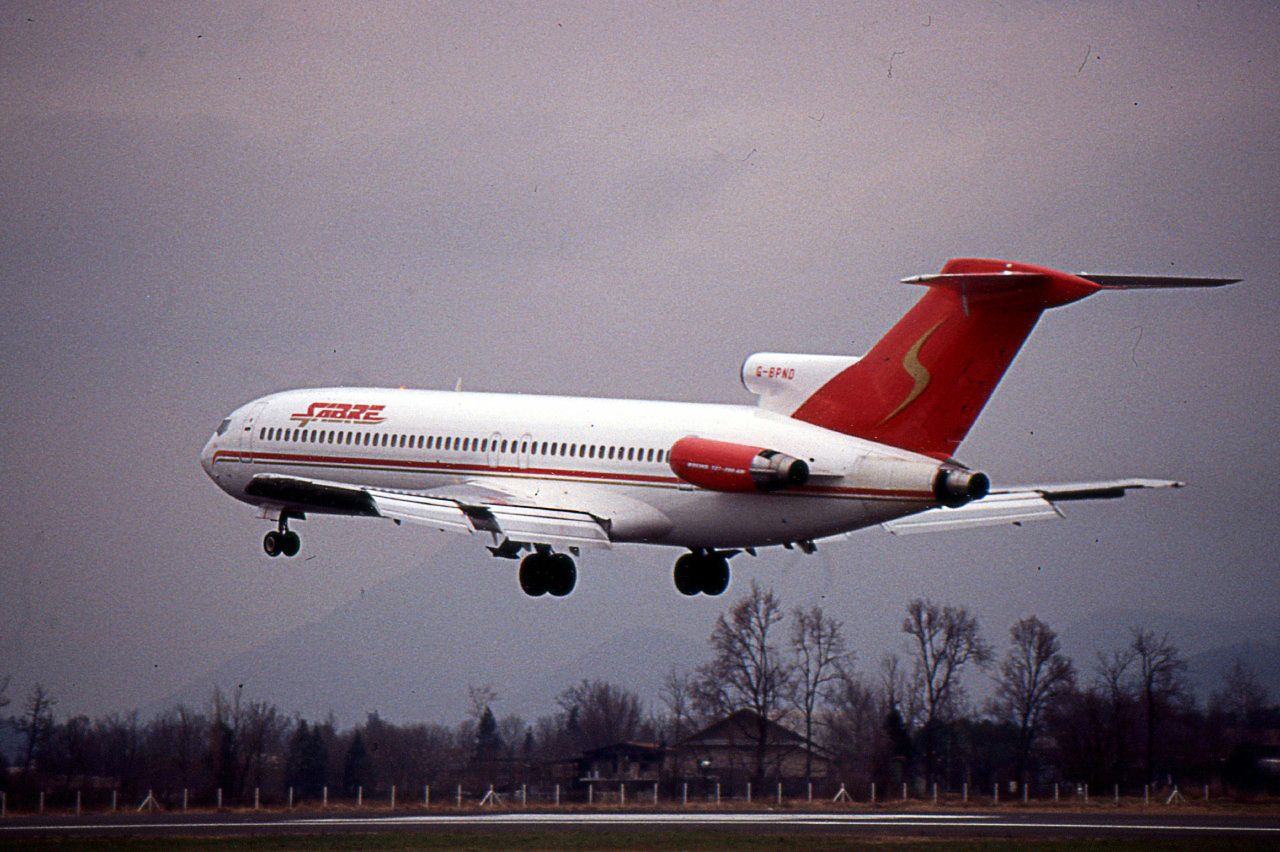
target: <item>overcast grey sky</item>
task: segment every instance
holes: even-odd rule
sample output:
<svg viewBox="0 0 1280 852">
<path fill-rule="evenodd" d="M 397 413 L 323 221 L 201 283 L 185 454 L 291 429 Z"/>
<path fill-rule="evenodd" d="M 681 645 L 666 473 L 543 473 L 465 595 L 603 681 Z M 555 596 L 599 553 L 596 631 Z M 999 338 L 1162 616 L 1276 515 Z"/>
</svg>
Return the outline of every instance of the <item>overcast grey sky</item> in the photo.
<svg viewBox="0 0 1280 852">
<path fill-rule="evenodd" d="M 807 561 L 791 553 L 736 561 L 737 577 L 775 583 L 789 603 L 821 602 L 850 623 L 866 658 L 890 643 L 906 597 L 920 593 L 974 608 L 995 640 L 1013 619 L 1034 612 L 1060 626 L 1104 606 L 1155 608 L 1231 619 L 1274 615 L 1280 602 L 1275 444 L 1279 409 L 1280 9 L 1274 3 L 713 5 L 68 4 L 0 3 L 0 273 L 5 404 L 0 415 L 0 675 L 13 671 L 17 694 L 41 678 L 68 712 L 102 712 L 150 703 L 238 653 L 358 598 L 362 590 L 407 572 L 434 572 L 438 597 L 422 603 L 425 635 L 433 606 L 474 611 L 476 619 L 576 622 L 584 642 L 603 631 L 655 627 L 704 636 L 726 600 L 680 600 L 669 583 L 670 550 L 635 548 L 584 560 L 577 594 L 556 605 L 522 598 L 509 565 L 426 532 L 349 519 L 306 522 L 303 559 L 269 562 L 260 551 L 262 523 L 207 482 L 196 455 L 219 417 L 246 400 L 283 387 L 350 383 L 560 393 L 749 402 L 736 369 L 753 350 L 863 352 L 920 294 L 895 279 L 935 270 L 951 255 L 1002 256 L 1077 270 L 1243 276 L 1239 287 L 1198 293 L 1106 294 L 1046 316 L 960 453 L 1002 483 L 1140 475 L 1186 478 L 1189 489 L 1076 508 L 1059 525 L 897 540 L 874 530 Z"/>
</svg>

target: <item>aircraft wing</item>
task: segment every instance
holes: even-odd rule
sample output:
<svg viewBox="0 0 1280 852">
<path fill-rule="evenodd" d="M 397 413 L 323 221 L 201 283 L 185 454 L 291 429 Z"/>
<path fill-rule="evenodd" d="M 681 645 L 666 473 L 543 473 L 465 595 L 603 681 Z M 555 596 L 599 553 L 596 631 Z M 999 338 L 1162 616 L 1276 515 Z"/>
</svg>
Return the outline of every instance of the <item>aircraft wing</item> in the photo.
<svg viewBox="0 0 1280 852">
<path fill-rule="evenodd" d="M 1110 499 L 1124 496 L 1128 490 L 1183 487 L 1185 482 L 1149 479 L 1126 479 L 1106 481 L 1044 485 L 1032 485 L 992 490 L 986 498 L 973 501 L 959 508 L 942 507 L 883 523 L 881 527 L 896 535 L 900 535 L 1007 524 L 1020 525 L 1025 522 L 1058 518 L 1063 516 L 1057 504 L 1077 500 Z"/>
<path fill-rule="evenodd" d="M 265 498 L 290 509 L 380 517 L 430 526 L 442 531 L 468 534 L 489 533 L 496 544 L 505 540 L 561 546 L 609 548 L 611 519 L 586 510 L 500 487 L 469 483 L 419 491 L 397 491 L 291 476 L 262 474 L 255 476 L 245 491 L 254 496 Z"/>
</svg>

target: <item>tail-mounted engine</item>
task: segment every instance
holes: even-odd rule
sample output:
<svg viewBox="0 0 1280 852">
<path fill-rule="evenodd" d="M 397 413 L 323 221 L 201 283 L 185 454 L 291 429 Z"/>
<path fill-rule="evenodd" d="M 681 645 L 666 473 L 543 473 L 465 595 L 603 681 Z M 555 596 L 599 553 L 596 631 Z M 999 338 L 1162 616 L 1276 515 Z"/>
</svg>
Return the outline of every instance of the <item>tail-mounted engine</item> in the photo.
<svg viewBox="0 0 1280 852">
<path fill-rule="evenodd" d="M 803 485 L 808 481 L 810 471 L 806 462 L 774 450 L 696 437 L 687 436 L 674 443 L 669 452 L 670 467 L 679 478 L 694 485 L 711 490 L 729 492 L 765 492 Z"/>
<path fill-rule="evenodd" d="M 957 508 L 975 500 L 980 500 L 988 495 L 990 488 L 990 480 L 986 474 L 953 467 L 944 466 L 939 469 L 934 480 L 934 493 L 940 503 L 945 507 Z"/>
</svg>

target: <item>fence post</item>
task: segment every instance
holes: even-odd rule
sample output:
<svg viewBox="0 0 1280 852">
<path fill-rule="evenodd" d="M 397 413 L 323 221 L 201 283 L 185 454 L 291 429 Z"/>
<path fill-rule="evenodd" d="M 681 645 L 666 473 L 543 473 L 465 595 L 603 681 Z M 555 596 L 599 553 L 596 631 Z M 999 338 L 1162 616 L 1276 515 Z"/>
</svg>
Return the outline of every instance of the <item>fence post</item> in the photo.
<svg viewBox="0 0 1280 852">
<path fill-rule="evenodd" d="M 593 804 L 594 794 L 594 785 L 589 783 L 588 788 L 588 804 L 591 805 Z"/>
<path fill-rule="evenodd" d="M 254 810 L 256 811 L 260 809 L 260 788 L 255 786 L 254 791 Z"/>
<path fill-rule="evenodd" d="M 688 800 L 688 783 L 684 781 L 682 788 L 682 805 L 687 806 Z"/>
<path fill-rule="evenodd" d="M 0 791 L 0 818 L 5 818 L 7 811 L 7 797 L 5 791 Z"/>
<path fill-rule="evenodd" d="M 1059 783 L 1055 781 L 1054 788 L 1054 801 L 1057 802 L 1059 801 Z"/>
<path fill-rule="evenodd" d="M 782 783 L 778 781 L 777 788 L 777 803 L 780 807 L 782 804 L 782 798 L 783 792 Z"/>
<path fill-rule="evenodd" d="M 659 786 L 656 781 L 653 786 L 653 805 L 656 806 L 658 805 L 659 790 Z"/>
<path fill-rule="evenodd" d="M 430 785 L 424 785 L 424 807 L 430 807 Z"/>
<path fill-rule="evenodd" d="M 999 801 L 999 786 L 998 782 L 993 785 L 993 803 L 998 805 Z"/>
<path fill-rule="evenodd" d="M 1086 803 L 1089 801 L 1089 787 L 1088 783 L 1083 784 L 1084 795 L 1084 799 Z"/>
<path fill-rule="evenodd" d="M 721 784 L 717 781 L 715 791 L 715 800 L 717 805 L 720 805 L 721 801 Z"/>
<path fill-rule="evenodd" d="M 328 786 L 324 785 L 322 789 L 322 807 L 327 809 L 328 803 Z"/>
<path fill-rule="evenodd" d="M 620 783 L 619 792 L 619 798 L 620 806 L 625 806 L 626 802 L 625 783 Z"/>
<path fill-rule="evenodd" d="M 876 801 L 876 783 L 872 782 L 870 786 L 870 803 L 874 805 Z"/>
<path fill-rule="evenodd" d="M 560 802 L 560 785 L 556 784 L 554 787 L 554 805 L 559 808 Z"/>
<path fill-rule="evenodd" d="M 456 790 L 456 799 L 457 807 L 460 808 L 462 807 L 462 787 L 459 783 Z"/>
<path fill-rule="evenodd" d="M 1023 804 L 1027 804 L 1029 796 L 1029 784 L 1024 782 L 1022 785 L 1022 800 Z"/>
<path fill-rule="evenodd" d="M 189 792 L 188 788 L 183 787 L 182 803 L 182 811 L 185 813 L 188 809 Z"/>
<path fill-rule="evenodd" d="M 1144 805 L 1149 805 L 1149 801 L 1150 783 L 1144 785 Z"/>
<path fill-rule="evenodd" d="M 751 782 L 747 782 L 746 787 L 746 800 L 749 805 L 752 801 L 752 787 Z"/>
<path fill-rule="evenodd" d="M 1204 801 L 1207 802 L 1209 801 L 1209 785 L 1205 783 L 1204 788 Z"/>
<path fill-rule="evenodd" d="M 82 795 L 80 790 L 76 790 L 75 809 L 75 813 L 78 817 L 81 813 L 81 809 Z"/>
<path fill-rule="evenodd" d="M 357 807 L 362 807 L 363 799 L 363 786 L 358 784 L 357 791 Z"/>
<path fill-rule="evenodd" d="M 521 803 L 522 807 L 527 807 L 527 784 L 521 784 Z"/>
<path fill-rule="evenodd" d="M 390 802 L 390 809 L 394 810 L 396 806 L 396 785 L 393 784 L 391 787 Z"/>
<path fill-rule="evenodd" d="M 1119 785 L 1118 783 L 1114 785 L 1113 801 L 1118 807 L 1120 798 L 1119 789 Z"/>
<path fill-rule="evenodd" d="M 45 791 L 41 790 L 39 794 L 38 803 L 38 813 L 43 814 L 45 809 Z"/>
<path fill-rule="evenodd" d="M 903 782 L 902 787 L 902 801 L 907 801 L 908 797 L 908 786 L 906 782 Z"/>
<path fill-rule="evenodd" d="M 288 808 L 291 810 L 294 806 L 294 787 L 290 786 L 288 789 Z M 185 790 L 184 795 L 185 797 Z"/>
<path fill-rule="evenodd" d="M 216 788 L 216 807 L 219 811 L 222 809 L 223 799 L 222 788 Z M 113 812 L 115 809 L 116 800 L 115 791 L 113 790 L 112 807 Z"/>
<path fill-rule="evenodd" d="M 811 803 L 813 799 L 813 785 L 810 781 L 807 786 L 807 801 Z"/>
<path fill-rule="evenodd" d="M 934 805 L 938 804 L 938 786 L 937 782 L 933 782 L 932 799 Z"/>
<path fill-rule="evenodd" d="M 962 786 L 962 802 L 967 804 L 969 799 L 968 790 L 969 787 L 968 782 L 964 782 Z"/>
</svg>

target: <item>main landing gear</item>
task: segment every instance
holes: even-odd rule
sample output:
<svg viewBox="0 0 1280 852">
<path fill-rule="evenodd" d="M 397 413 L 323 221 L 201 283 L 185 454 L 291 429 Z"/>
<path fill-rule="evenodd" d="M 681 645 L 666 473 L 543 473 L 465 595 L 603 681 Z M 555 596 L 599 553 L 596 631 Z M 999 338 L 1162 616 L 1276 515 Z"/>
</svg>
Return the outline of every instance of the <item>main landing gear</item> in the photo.
<svg viewBox="0 0 1280 852">
<path fill-rule="evenodd" d="M 674 566 L 673 577 L 676 588 L 682 595 L 693 596 L 701 593 L 710 596 L 722 595 L 729 585 L 730 575 L 728 559 L 738 551 L 721 551 L 697 549 L 678 558 Z"/>
<path fill-rule="evenodd" d="M 282 515 L 279 522 L 279 529 L 270 531 L 264 536 L 263 547 L 266 554 L 270 557 L 281 555 L 288 557 L 295 556 L 300 550 L 301 545 L 299 535 L 295 532 L 289 530 L 287 524 L 287 516 Z"/>
<path fill-rule="evenodd" d="M 557 597 L 565 597 L 572 592 L 576 584 L 576 566 L 573 558 L 566 554 L 553 553 L 550 548 L 539 546 L 521 561 L 518 573 L 521 588 L 527 596 L 537 597 L 547 594 Z"/>
</svg>

